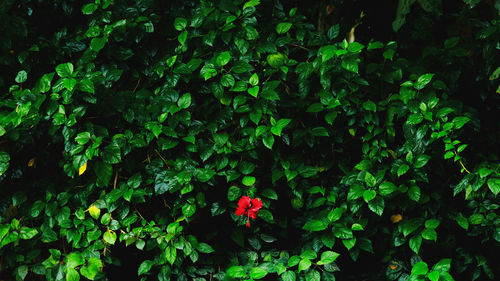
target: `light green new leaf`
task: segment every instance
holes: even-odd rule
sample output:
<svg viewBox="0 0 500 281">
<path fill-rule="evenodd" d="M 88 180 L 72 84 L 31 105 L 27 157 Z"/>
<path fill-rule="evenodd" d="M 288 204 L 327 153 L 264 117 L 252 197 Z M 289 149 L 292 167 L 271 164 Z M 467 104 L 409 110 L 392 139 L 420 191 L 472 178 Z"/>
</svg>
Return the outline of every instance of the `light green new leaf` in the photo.
<svg viewBox="0 0 500 281">
<path fill-rule="evenodd" d="M 287 32 L 291 28 L 292 24 L 293 23 L 286 22 L 282 22 L 284 23 L 279 23 L 276 27 L 276 32 L 279 34 L 283 34 Z"/>
</svg>

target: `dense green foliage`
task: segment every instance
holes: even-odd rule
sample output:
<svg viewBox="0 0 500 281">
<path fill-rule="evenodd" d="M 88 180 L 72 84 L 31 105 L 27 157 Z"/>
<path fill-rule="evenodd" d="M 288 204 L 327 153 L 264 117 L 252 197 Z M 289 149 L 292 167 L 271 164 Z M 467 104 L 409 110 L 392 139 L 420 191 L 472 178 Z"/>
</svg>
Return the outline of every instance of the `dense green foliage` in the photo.
<svg viewBox="0 0 500 281">
<path fill-rule="evenodd" d="M 145 1 L 5 0 L 0 2 L 0 71 L 0 185 L 0 280 L 117 280 L 117 272 L 142 280 L 452 280 L 499 279 L 500 222 L 499 209 L 500 178 L 499 147 L 500 4 L 489 1 L 466 1 L 462 2 L 401 0 L 378 5 L 370 1 L 293 1 L 286 3 L 253 0 L 187 1 Z M 234 214 L 240 196 L 262 199 L 263 207 L 247 229 L 246 219 Z"/>
</svg>

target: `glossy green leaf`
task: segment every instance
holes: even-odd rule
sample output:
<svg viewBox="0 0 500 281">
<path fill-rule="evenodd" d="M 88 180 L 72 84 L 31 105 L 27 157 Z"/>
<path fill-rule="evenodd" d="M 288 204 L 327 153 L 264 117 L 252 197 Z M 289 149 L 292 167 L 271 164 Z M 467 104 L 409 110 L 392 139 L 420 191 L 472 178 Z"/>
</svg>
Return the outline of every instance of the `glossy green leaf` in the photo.
<svg viewBox="0 0 500 281">
<path fill-rule="evenodd" d="M 427 274 L 428 270 L 428 267 L 426 263 L 422 261 L 420 261 L 413 266 L 411 270 L 411 275 L 423 275 Z"/>
</svg>

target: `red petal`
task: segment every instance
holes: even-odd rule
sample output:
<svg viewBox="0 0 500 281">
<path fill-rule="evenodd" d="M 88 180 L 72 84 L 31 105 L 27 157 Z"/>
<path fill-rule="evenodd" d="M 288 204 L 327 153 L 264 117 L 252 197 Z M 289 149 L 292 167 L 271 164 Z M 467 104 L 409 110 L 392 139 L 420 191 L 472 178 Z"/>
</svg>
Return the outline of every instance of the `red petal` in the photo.
<svg viewBox="0 0 500 281">
<path fill-rule="evenodd" d="M 250 227 L 250 222 L 251 221 L 247 220 L 246 225 L 248 227 Z"/>
<path fill-rule="evenodd" d="M 242 196 L 239 200 L 238 205 L 239 208 L 246 208 L 250 205 L 251 201 L 250 197 L 246 196 Z"/>
<path fill-rule="evenodd" d="M 252 208 L 250 209 L 255 210 L 253 209 L 258 210 L 263 206 L 263 205 L 262 201 L 260 199 L 256 198 L 252 199 L 251 198 Z"/>
<path fill-rule="evenodd" d="M 245 214 L 245 210 L 247 209 L 238 207 L 236 211 L 235 210 L 235 214 L 238 216 L 242 216 L 241 215 Z"/>
</svg>

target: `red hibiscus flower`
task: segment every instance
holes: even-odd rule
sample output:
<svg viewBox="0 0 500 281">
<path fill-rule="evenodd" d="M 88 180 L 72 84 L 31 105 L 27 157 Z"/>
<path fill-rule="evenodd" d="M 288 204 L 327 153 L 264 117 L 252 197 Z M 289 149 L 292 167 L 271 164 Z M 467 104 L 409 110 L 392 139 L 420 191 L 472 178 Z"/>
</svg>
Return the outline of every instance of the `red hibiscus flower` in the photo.
<svg viewBox="0 0 500 281">
<path fill-rule="evenodd" d="M 250 223 L 249 218 L 256 219 L 258 211 L 263 205 L 261 200 L 256 198 L 252 199 L 250 197 L 246 196 L 242 196 L 239 201 L 238 203 L 238 207 L 235 213 L 236 215 L 240 216 L 244 215 L 247 216 L 247 221 L 246 226 L 250 228 Z"/>
</svg>

